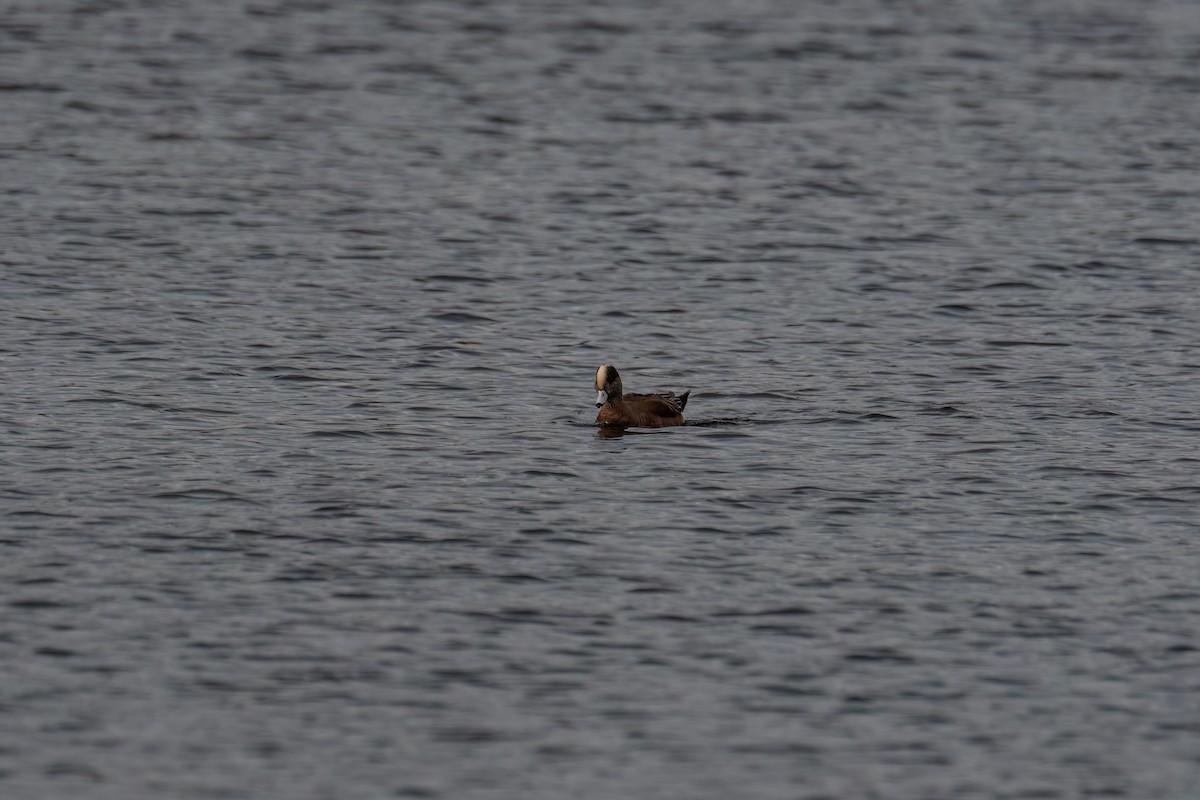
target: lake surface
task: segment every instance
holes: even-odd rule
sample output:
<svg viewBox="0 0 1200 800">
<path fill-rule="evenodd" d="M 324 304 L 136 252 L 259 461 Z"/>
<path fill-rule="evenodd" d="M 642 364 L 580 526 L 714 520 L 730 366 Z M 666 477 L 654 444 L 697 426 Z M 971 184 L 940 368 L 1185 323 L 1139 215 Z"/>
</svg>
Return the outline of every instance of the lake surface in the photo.
<svg viewBox="0 0 1200 800">
<path fill-rule="evenodd" d="M 9 4 L 0 23 L 0 306 L 0 795 L 6 798 L 667 799 L 1194 798 L 1200 775 L 1200 6 L 1190 1 L 638 2 L 53 1 Z M 692 389 L 686 427 L 603 437 L 594 425 L 594 371 L 614 362 L 631 391 Z"/>
</svg>

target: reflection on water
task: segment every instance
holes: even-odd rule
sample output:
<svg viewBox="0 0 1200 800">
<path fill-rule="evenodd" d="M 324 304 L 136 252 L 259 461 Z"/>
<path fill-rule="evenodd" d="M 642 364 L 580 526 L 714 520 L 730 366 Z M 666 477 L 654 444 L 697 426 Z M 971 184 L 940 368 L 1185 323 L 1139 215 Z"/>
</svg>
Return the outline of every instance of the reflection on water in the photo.
<svg viewBox="0 0 1200 800">
<path fill-rule="evenodd" d="M 599 438 L 610 439 L 622 438 L 630 429 L 621 426 L 607 425 L 598 425 L 596 434 Z M 639 429 L 632 429 L 634 433 L 639 432 Z"/>
</svg>

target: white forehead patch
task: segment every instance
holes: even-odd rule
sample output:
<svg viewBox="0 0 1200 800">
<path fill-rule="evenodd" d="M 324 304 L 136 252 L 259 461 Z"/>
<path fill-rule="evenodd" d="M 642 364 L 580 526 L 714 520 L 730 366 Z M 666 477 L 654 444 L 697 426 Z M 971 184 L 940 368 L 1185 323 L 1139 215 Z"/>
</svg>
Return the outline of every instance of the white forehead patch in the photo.
<svg viewBox="0 0 1200 800">
<path fill-rule="evenodd" d="M 608 365 L 604 364 L 599 367 L 596 374 L 595 383 L 597 389 L 603 389 L 604 385 L 605 375 Z"/>
</svg>

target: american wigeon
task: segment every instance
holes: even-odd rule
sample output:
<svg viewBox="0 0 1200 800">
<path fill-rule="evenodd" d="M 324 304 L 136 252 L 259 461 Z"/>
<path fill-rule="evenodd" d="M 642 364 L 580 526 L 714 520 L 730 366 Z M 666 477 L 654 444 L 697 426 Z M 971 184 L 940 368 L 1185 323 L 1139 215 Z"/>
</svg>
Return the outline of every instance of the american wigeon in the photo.
<svg viewBox="0 0 1200 800">
<path fill-rule="evenodd" d="M 682 412 L 686 405 L 690 390 L 678 396 L 672 392 L 645 394 L 624 394 L 621 378 L 615 367 L 605 363 L 599 367 L 596 374 L 595 385 L 598 392 L 596 405 L 600 409 L 597 415 L 596 422 L 602 425 L 628 427 L 649 427 L 653 428 L 682 425 L 684 421 Z"/>
</svg>

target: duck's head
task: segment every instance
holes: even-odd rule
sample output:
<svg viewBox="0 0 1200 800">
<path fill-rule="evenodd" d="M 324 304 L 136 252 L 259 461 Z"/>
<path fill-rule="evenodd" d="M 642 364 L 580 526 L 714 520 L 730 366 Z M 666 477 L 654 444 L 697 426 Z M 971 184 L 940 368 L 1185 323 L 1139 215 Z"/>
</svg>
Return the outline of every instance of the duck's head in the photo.
<svg viewBox="0 0 1200 800">
<path fill-rule="evenodd" d="M 596 374 L 595 385 L 598 393 L 596 402 L 597 408 L 612 400 L 619 400 L 623 392 L 621 378 L 615 367 L 609 364 L 604 364 L 599 367 Z"/>
</svg>

